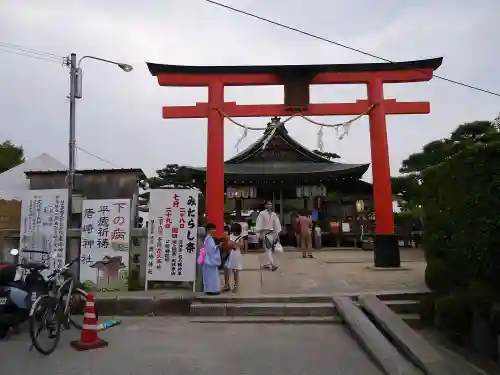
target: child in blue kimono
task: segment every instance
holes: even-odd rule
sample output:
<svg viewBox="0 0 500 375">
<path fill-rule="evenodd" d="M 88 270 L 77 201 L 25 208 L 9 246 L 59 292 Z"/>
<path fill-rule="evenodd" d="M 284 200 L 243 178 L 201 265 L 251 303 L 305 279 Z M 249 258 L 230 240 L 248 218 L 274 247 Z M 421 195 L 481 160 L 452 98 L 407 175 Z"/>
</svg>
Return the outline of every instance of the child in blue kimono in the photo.
<svg viewBox="0 0 500 375">
<path fill-rule="evenodd" d="M 220 294 L 220 284 L 219 267 L 221 263 L 220 251 L 214 240 L 213 235 L 216 229 L 216 225 L 212 223 L 208 223 L 205 228 L 206 232 L 205 242 L 204 240 L 205 256 L 203 262 L 203 285 L 205 294 L 210 295 L 216 295 Z"/>
</svg>

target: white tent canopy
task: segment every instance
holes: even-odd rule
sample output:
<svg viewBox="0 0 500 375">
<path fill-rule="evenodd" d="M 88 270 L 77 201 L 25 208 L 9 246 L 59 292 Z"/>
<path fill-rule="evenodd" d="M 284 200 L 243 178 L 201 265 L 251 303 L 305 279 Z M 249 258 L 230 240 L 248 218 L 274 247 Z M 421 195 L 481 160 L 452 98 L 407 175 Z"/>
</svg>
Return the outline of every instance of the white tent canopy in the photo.
<svg viewBox="0 0 500 375">
<path fill-rule="evenodd" d="M 29 190 L 29 181 L 24 172 L 33 171 L 49 171 L 64 170 L 68 168 L 63 164 L 46 153 L 44 153 L 36 157 L 30 159 L 23 163 L 0 174 L 0 199 L 7 200 L 22 200 L 25 192 Z"/>
</svg>

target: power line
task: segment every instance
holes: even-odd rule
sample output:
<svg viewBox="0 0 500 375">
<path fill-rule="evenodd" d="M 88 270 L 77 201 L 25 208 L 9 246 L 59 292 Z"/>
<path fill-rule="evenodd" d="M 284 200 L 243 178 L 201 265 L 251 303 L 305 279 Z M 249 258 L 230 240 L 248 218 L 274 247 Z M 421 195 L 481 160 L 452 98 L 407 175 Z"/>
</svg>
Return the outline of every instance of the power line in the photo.
<svg viewBox="0 0 500 375">
<path fill-rule="evenodd" d="M 294 27 L 286 25 L 270 19 L 251 13 L 211 0 L 204 0 L 207 2 L 250 17 L 296 32 L 313 38 L 322 41 L 365 55 L 376 59 L 390 63 L 396 63 L 393 61 L 388 59 L 338 42 Z M 465 83 L 444 77 L 445 76 L 434 75 L 434 77 L 442 80 L 488 94 L 500 97 L 500 93 L 495 92 Z"/>
<path fill-rule="evenodd" d="M 45 52 L 15 44 L 6 42 L 0 41 L 0 51 L 1 51 L 21 56 L 51 62 L 60 64 L 64 62 L 65 57 L 51 53 Z"/>
<path fill-rule="evenodd" d="M 53 55 L 48 53 L 42 52 L 37 51 L 26 48 L 17 48 L 11 47 L 7 45 L 9 43 L 0 42 L 0 51 L 9 53 L 25 57 L 41 60 L 54 63 L 61 64 L 64 62 L 64 56 L 54 57 L 58 55 Z"/>
<path fill-rule="evenodd" d="M 32 54 L 60 59 L 64 57 L 63 56 L 41 51 L 34 49 L 15 44 L 11 43 L 5 42 L 0 41 L 0 46 L 28 53 L 32 53 Z"/>
<path fill-rule="evenodd" d="M 123 167 L 118 166 L 118 165 L 107 160 L 93 153 L 78 146 L 76 146 L 77 149 L 97 159 L 113 166 L 120 169 Z M 11 138 L 7 136 L 6 133 L 0 132 L 0 138 L 2 138 L 6 141 L 10 139 Z M 39 149 L 35 151 L 38 152 L 37 152 L 44 153 Z M 18 146 L 17 143 L 16 146 Z"/>
<path fill-rule="evenodd" d="M 113 166 L 117 168 L 122 168 L 116 164 L 109 161 L 93 153 L 78 146 L 75 146 L 77 149 L 95 158 Z"/>
<path fill-rule="evenodd" d="M 41 56 L 33 55 L 26 53 L 19 52 L 7 49 L 3 49 L 0 45 L 0 51 L 6 52 L 17 55 L 25 57 L 32 58 L 49 62 L 56 63 L 60 64 L 63 63 L 63 59 L 58 60 L 52 59 L 45 57 Z"/>
<path fill-rule="evenodd" d="M 38 59 L 50 62 L 64 63 L 65 57 L 54 54 L 33 49 L 10 43 L 0 41 L 0 51 L 8 52 L 14 54 L 26 57 Z M 74 146 L 79 150 L 99 160 L 118 168 L 122 168 L 121 167 L 89 151 L 78 146 Z"/>
</svg>

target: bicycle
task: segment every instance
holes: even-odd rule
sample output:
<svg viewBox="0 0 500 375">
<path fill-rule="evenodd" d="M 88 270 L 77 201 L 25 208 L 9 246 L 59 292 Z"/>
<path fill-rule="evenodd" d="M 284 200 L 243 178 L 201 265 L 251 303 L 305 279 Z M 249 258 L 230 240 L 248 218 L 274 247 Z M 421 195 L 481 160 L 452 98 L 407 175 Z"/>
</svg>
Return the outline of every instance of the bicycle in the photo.
<svg viewBox="0 0 500 375">
<path fill-rule="evenodd" d="M 61 325 L 68 331 L 73 326 L 78 329 L 82 329 L 82 324 L 74 319 L 74 316 L 81 312 L 83 317 L 83 308 L 89 294 L 83 289 L 76 287 L 75 280 L 69 271 L 72 265 L 80 260 L 75 258 L 61 268 L 56 269 L 47 277 L 48 289 L 48 294 L 41 295 L 33 302 L 29 315 L 31 344 L 30 351 L 34 348 L 43 355 L 50 355 L 56 348 L 60 339 L 61 329 Z M 39 340 L 39 335 L 46 328 L 48 332 L 48 338 L 52 340 L 52 346 L 47 349 L 43 348 Z M 82 307 L 81 311 L 72 311 L 73 309 Z M 82 305 L 76 305 L 79 301 Z M 38 328 L 35 325 L 40 324 Z"/>
</svg>

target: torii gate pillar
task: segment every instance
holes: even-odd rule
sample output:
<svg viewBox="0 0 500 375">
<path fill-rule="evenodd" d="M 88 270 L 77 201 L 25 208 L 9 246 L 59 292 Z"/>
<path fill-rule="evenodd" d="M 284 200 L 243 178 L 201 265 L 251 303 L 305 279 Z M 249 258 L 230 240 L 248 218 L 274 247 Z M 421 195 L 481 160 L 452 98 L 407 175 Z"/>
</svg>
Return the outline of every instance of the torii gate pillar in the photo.
<svg viewBox="0 0 500 375">
<path fill-rule="evenodd" d="M 298 112 L 306 116 L 357 115 L 369 112 L 370 128 L 370 139 L 373 179 L 373 196 L 375 208 L 376 222 L 374 261 L 376 267 L 400 267 L 400 257 L 397 237 L 395 233 L 386 124 L 386 115 L 403 114 L 426 114 L 430 112 L 429 102 L 399 102 L 393 99 L 384 99 L 383 89 L 384 83 L 402 83 L 428 81 L 432 78 L 433 72 L 442 64 L 442 58 L 425 60 L 393 63 L 325 65 L 262 66 L 181 66 L 146 63 L 152 75 L 157 77 L 159 86 L 208 87 L 208 103 L 198 103 L 194 106 L 163 107 L 163 118 L 208 118 L 206 189 L 207 220 L 216 224 L 220 235 L 223 227 L 224 191 L 224 116 L 235 117 L 261 117 L 286 116 Z M 224 86 L 249 86 L 252 85 L 283 85 L 285 90 L 285 105 L 266 104 L 262 105 L 238 105 L 234 102 L 224 102 Z M 309 88 L 311 84 L 366 84 L 369 98 L 358 100 L 354 103 L 327 103 L 315 104 L 309 103 Z"/>
</svg>

